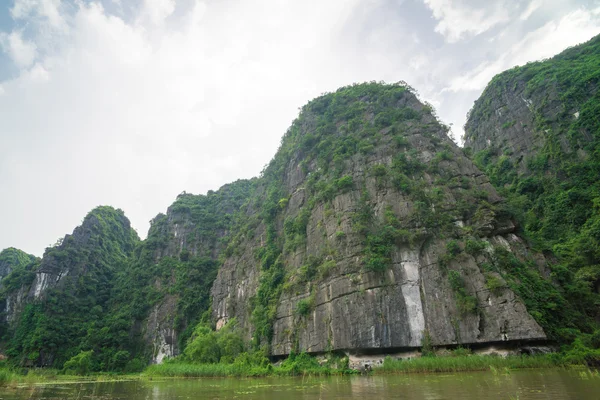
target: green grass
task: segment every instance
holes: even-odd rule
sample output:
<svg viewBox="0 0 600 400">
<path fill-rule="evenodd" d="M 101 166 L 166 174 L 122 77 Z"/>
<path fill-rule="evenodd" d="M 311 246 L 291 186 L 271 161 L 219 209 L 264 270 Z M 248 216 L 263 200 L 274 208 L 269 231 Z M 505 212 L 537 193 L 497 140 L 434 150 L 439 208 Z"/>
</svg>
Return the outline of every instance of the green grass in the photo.
<svg viewBox="0 0 600 400">
<path fill-rule="evenodd" d="M 555 368 L 570 365 L 578 365 L 557 354 L 530 356 L 513 356 L 505 357 L 486 355 L 459 355 L 455 354 L 450 356 L 424 357 L 405 360 L 397 360 L 387 357 L 382 366 L 373 369 L 373 374 L 400 373 L 454 373 L 472 371 L 489 371 L 544 368 Z M 157 376 L 166 377 L 249 377 L 272 376 L 293 376 L 304 375 L 317 376 L 338 375 L 358 372 L 339 365 L 320 365 L 315 358 L 301 354 L 291 361 L 287 360 L 277 366 L 270 364 L 262 366 L 253 366 L 245 364 L 195 364 L 175 361 L 151 366 L 142 374 L 151 377 Z"/>
<path fill-rule="evenodd" d="M 1 369 L 0 370 L 0 387 L 5 386 L 6 386 L 15 380 L 15 376 L 14 372 L 4 368 L 3 368 Z"/>
<path fill-rule="evenodd" d="M 559 358 L 547 355 L 533 356 L 510 356 L 505 358 L 497 356 L 481 355 L 466 355 L 464 356 L 430 357 L 423 357 L 406 360 L 396 360 L 389 357 L 386 358 L 382 367 L 375 368 L 373 371 L 377 374 L 394 373 L 425 373 L 448 372 L 482 371 L 504 369 L 548 368 L 561 366 L 562 364 Z"/>
<path fill-rule="evenodd" d="M 258 366 L 245 367 L 234 364 L 224 364 L 220 363 L 214 364 L 197 364 L 178 362 L 176 363 L 167 363 L 149 366 L 143 373 L 143 376 L 154 377 L 158 376 L 163 377 L 182 377 L 186 378 L 193 377 L 257 377 L 270 375 L 270 368 Z"/>
<path fill-rule="evenodd" d="M 84 376 L 64 374 L 61 370 L 46 368 L 38 368 L 27 370 L 26 375 L 7 366 L 0 366 L 0 387 L 32 386 L 36 384 L 68 383 L 81 382 L 104 382 L 130 380 L 134 380 L 141 379 L 141 374 L 100 373 L 94 373 Z"/>
<path fill-rule="evenodd" d="M 143 375 L 149 377 L 181 377 L 185 378 L 198 377 L 253 377 L 276 376 L 325 376 L 344 373 L 344 371 L 340 371 L 325 367 L 314 367 L 310 368 L 275 366 L 270 364 L 266 366 L 248 366 L 233 364 L 196 364 L 177 362 L 179 363 L 168 363 L 157 365 L 153 365 L 147 368 Z"/>
<path fill-rule="evenodd" d="M 330 360 L 321 365 L 316 358 L 304 353 L 290 357 L 276 366 L 270 363 L 256 364 L 245 362 L 202 364 L 173 360 L 157 365 L 152 365 L 140 374 L 95 374 L 84 376 L 74 376 L 61 374 L 59 370 L 45 369 L 32 369 L 25 376 L 6 367 L 0 367 L 0 386 L 31 386 L 35 384 L 68 383 L 87 381 L 93 382 L 162 378 L 235 377 L 296 376 L 319 376 L 342 375 L 358 373 L 358 371 L 348 369 L 348 358 L 330 357 Z M 455 352 L 452 356 L 422 357 L 404 360 L 387 357 L 382 366 L 373 369 L 372 374 L 435 373 L 454 373 L 474 371 L 504 371 L 520 369 L 536 369 L 565 367 L 573 365 L 584 365 L 586 362 L 574 360 L 559 354 L 528 356 L 510 356 L 505 358 L 498 356 L 461 354 Z"/>
<path fill-rule="evenodd" d="M 243 355 L 233 363 L 198 364 L 177 360 L 168 361 L 162 364 L 149 366 L 144 372 L 142 376 L 183 377 L 250 377 L 273 376 L 321 376 L 351 374 L 357 372 L 348 369 L 348 359 L 333 356 L 321 365 L 317 359 L 305 353 L 293 354 L 278 365 L 271 364 L 266 359 L 259 363 L 253 363 L 249 357 Z"/>
</svg>

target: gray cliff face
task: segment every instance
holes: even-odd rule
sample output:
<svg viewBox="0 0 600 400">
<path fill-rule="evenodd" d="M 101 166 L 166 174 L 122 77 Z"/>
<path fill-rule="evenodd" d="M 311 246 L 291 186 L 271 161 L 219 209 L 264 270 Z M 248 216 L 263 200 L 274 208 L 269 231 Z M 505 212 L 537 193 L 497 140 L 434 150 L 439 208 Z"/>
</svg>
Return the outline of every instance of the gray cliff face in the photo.
<svg viewBox="0 0 600 400">
<path fill-rule="evenodd" d="M 4 296 L 2 303 L 3 307 L 2 319 L 0 322 L 8 323 L 12 323 L 22 310 L 28 287 L 23 286 L 21 280 L 16 280 L 9 278 L 8 286 L 3 280 L 9 276 L 14 271 L 24 277 L 26 283 L 31 280 L 32 274 L 31 270 L 37 268 L 37 263 L 39 263 L 39 259 L 32 255 L 24 253 L 23 251 L 13 248 L 8 248 L 0 252 L 0 289 Z"/>
<path fill-rule="evenodd" d="M 174 357 L 180 353 L 178 342 L 178 332 L 173 328 L 176 326 L 178 293 L 164 295 L 161 300 L 153 306 L 148 317 L 143 321 L 141 326 L 145 343 L 151 350 L 151 363 L 161 363 L 165 358 Z M 207 254 L 211 255 L 215 252 L 214 243 L 206 243 L 197 235 L 195 223 L 188 211 L 177 211 L 170 207 L 165 215 L 160 215 L 156 218 L 163 220 L 156 233 L 166 239 L 163 247 L 156 249 L 153 262 L 158 263 L 162 258 L 169 257 L 179 259 L 182 252 L 187 251 L 194 255 Z M 150 284 L 160 290 L 162 285 L 158 278 Z M 175 283 L 174 275 L 170 282 Z"/>
<path fill-rule="evenodd" d="M 560 100 L 560 92 L 555 84 L 542 90 L 532 91 L 527 90 L 527 81 L 518 80 L 506 82 L 502 81 L 493 81 L 475 106 L 474 111 L 470 115 L 465 126 L 465 147 L 471 147 L 475 153 L 485 150 L 489 151 L 494 158 L 503 155 L 509 157 L 514 165 L 522 172 L 527 171 L 527 163 L 551 140 L 556 140 L 562 153 L 570 153 L 572 146 L 564 133 L 555 135 L 561 131 L 559 126 L 565 119 L 574 121 L 578 118 L 580 110 L 575 107 L 569 107 Z M 539 116 L 544 116 L 545 123 L 539 124 Z M 496 94 L 491 95 L 494 90 Z"/>
<path fill-rule="evenodd" d="M 260 271 L 257 267 L 254 255 L 252 251 L 253 247 L 244 247 L 242 254 L 234 257 L 228 258 L 220 269 L 211 291 L 213 302 L 212 310 L 216 321 L 216 326 L 218 330 L 225 325 L 231 318 L 237 318 L 240 327 L 243 327 L 246 331 L 246 338 L 250 339 L 251 335 L 250 333 L 252 328 L 250 324 L 249 318 L 252 311 L 250 301 L 255 294 L 259 284 Z M 265 235 L 264 226 L 260 226 L 257 233 L 261 235 Z"/>
<path fill-rule="evenodd" d="M 90 266 L 100 261 L 94 250 L 98 245 L 98 238 L 105 234 L 101 210 L 96 215 L 93 211 L 87 216 L 82 224 L 75 229 L 73 233 L 62 238 L 56 246 L 46 249 L 44 256 L 36 265 L 29 267 L 21 272 L 18 286 L 5 289 L 6 300 L 4 309 L 6 317 L 6 321 L 10 324 L 17 321 L 25 305 L 37 301 L 44 301 L 46 293 L 50 290 L 55 289 L 61 291 L 68 275 L 71 281 L 76 281 L 81 276 L 88 274 Z M 122 215 L 118 215 L 120 224 L 130 230 L 129 221 Z M 74 258 L 68 256 L 75 253 L 86 254 L 88 258 L 84 257 Z M 131 251 L 133 246 L 129 243 L 124 249 Z M 36 260 L 34 256 L 29 256 L 32 262 Z"/>
<path fill-rule="evenodd" d="M 66 353 L 78 345 L 90 331 L 81 328 L 88 321 L 101 319 L 108 309 L 112 291 L 113 277 L 125 264 L 139 239 L 122 211 L 106 206 L 100 206 L 91 211 L 71 235 L 66 235 L 57 245 L 47 248 L 41 261 L 34 259 L 23 267 L 15 268 L 3 281 L 3 295 L 5 311 L 8 333 L 14 334 L 10 341 L 11 346 L 22 346 L 21 363 L 25 365 L 46 366 L 63 364 Z M 22 343 L 32 343 L 35 336 L 35 350 L 25 347 Z"/>
<path fill-rule="evenodd" d="M 63 263 L 53 254 L 48 254 L 43 258 L 39 268 L 35 272 L 35 278 L 27 293 L 27 299 L 30 301 L 42 299 L 48 290 L 59 287 L 66 276 L 70 273 L 75 277 L 75 274 L 84 273 L 84 271 L 77 268 L 78 267 L 69 263 Z M 78 234 L 77 228 L 73 235 L 66 235 L 62 242 L 66 241 L 74 247 L 85 246 L 88 244 L 89 235 L 86 233 Z M 60 244 L 58 247 L 62 251 L 68 245 Z"/>
<path fill-rule="evenodd" d="M 476 153 L 486 150 L 492 159 L 502 156 L 507 157 L 520 173 L 530 172 L 528 164 L 544 149 L 565 156 L 574 155 L 581 160 L 589 158 L 584 146 L 594 140 L 594 130 L 585 120 L 585 112 L 594 114 L 593 109 L 588 108 L 598 93 L 598 86 L 593 67 L 594 58 L 599 50 L 600 37 L 595 37 L 587 43 L 568 49 L 551 59 L 532 63 L 506 71 L 493 78 L 469 113 L 465 128 L 465 147 L 470 147 Z"/>
<path fill-rule="evenodd" d="M 12 272 L 12 266 L 8 263 L 0 263 L 0 281 L 7 276 Z"/>
<path fill-rule="evenodd" d="M 23 286 L 7 294 L 4 305 L 4 313 L 5 317 L 4 321 L 10 325 L 17 321 L 23 309 L 27 303 L 27 299 L 28 287 L 23 287 Z"/>
<path fill-rule="evenodd" d="M 526 86 L 522 81 L 511 88 L 511 92 L 503 91 L 501 96 L 495 96 L 487 105 L 487 111 L 481 115 L 471 112 L 465 128 L 465 147 L 471 147 L 475 153 L 489 148 L 495 151 L 502 145 L 513 156 L 515 163 L 542 147 L 544 143 L 543 133 L 537 131 L 535 125 L 535 114 L 534 103 L 539 104 L 541 93 L 532 98 L 532 94 L 525 94 Z"/>
<path fill-rule="evenodd" d="M 306 317 L 299 317 L 294 311 L 298 301 L 311 295 L 310 293 L 284 295 L 278 308 L 273 348 L 273 355 L 289 354 L 294 347 L 294 340 L 298 340 L 299 348 L 311 352 L 324 352 L 330 350 L 360 351 L 364 350 L 421 347 L 424 333 L 428 332 L 434 345 L 477 344 L 510 341 L 546 339 L 544 332 L 528 313 L 524 306 L 511 290 L 504 288 L 499 293 L 493 293 L 485 286 L 486 278 L 473 258 L 465 257 L 451 267 L 464 273 L 467 291 L 476 297 L 479 310 L 475 313 L 463 314 L 457 307 L 454 293 L 445 275 L 437 264 L 439 246 L 429 244 L 417 249 L 413 247 L 399 248 L 394 252 L 392 268 L 383 276 L 373 273 L 362 274 L 358 277 L 340 275 L 333 277 L 316 288 L 316 308 Z M 503 236 L 493 236 L 487 240 L 492 245 L 508 242 Z M 520 239 L 512 234 L 510 238 L 516 247 L 521 245 Z"/>
<path fill-rule="evenodd" d="M 167 358 L 177 356 L 180 351 L 177 339 L 177 333 L 174 328 L 177 304 L 175 295 L 167 295 L 156 305 L 152 309 L 148 317 L 143 323 L 144 340 L 151 350 L 151 362 L 157 364 L 161 363 Z"/>
<path fill-rule="evenodd" d="M 501 246 L 519 258 L 531 253 L 525 242 L 515 234 L 515 224 L 496 209 L 501 199 L 487 179 L 446 135 L 446 130 L 414 96 L 407 92 L 393 107 L 400 109 L 410 108 L 420 117 L 390 126 L 378 127 L 371 152 L 354 154 L 343 160 L 338 176 L 352 176 L 352 186 L 324 199 L 316 194 L 310 175 L 321 173 L 320 180 L 328 179 L 317 162 L 301 151 L 290 157 L 283 179 L 287 202 L 277 218 L 277 235 L 284 244 L 282 254 L 286 277 L 273 320 L 272 355 L 287 355 L 294 349 L 320 353 L 331 350 L 383 352 L 388 349 L 421 347 L 425 333 L 429 335 L 434 345 L 470 344 L 545 339 L 545 333 L 528 312 L 521 301 L 498 275 L 499 287 L 491 289 L 488 283 L 492 276 L 482 265 L 494 260 L 494 251 Z M 237 252 L 225 260 L 212 289 L 213 316 L 218 329 L 234 317 L 249 339 L 253 336 L 252 307 L 260 282 L 260 264 L 255 255 L 256 251 L 265 245 L 267 234 L 264 222 L 259 221 L 236 245 Z M 403 232 L 403 237 L 394 239 L 384 270 L 369 270 L 366 265 L 370 252 L 377 251 L 373 244 L 391 224 Z M 286 222 L 309 210 L 304 240 L 298 246 L 289 246 L 285 231 Z M 302 135 L 312 134 L 317 116 L 306 111 L 298 120 Z M 372 214 L 367 235 L 356 226 L 357 213 L 366 208 Z M 410 182 L 410 189 L 397 183 L 398 159 L 405 160 L 402 171 Z M 258 190 L 257 199 L 246 211 L 250 220 L 265 197 Z M 481 251 L 473 255 L 464 251 L 467 240 L 480 242 Z M 333 136 L 340 138 L 350 134 L 340 121 Z M 302 278 L 305 270 L 313 263 L 318 271 L 309 279 Z M 448 248 L 455 243 L 460 247 L 452 257 L 448 257 Z M 459 276 L 463 286 L 452 285 L 451 276 Z M 465 311 L 465 297 L 476 304 Z M 367 114 L 367 122 L 372 125 L 376 116 Z M 364 98 L 357 100 L 371 105 L 373 100 Z M 309 311 L 298 311 L 308 303 Z M 538 262 L 543 269 L 543 257 Z"/>
<path fill-rule="evenodd" d="M 235 183 L 224 186 L 216 192 L 209 192 L 208 196 L 182 193 L 168 210 L 166 214 L 160 214 L 154 219 L 148 236 L 158 238 L 160 243 L 153 251 L 153 262 L 159 264 L 164 257 L 180 261 L 194 258 L 212 260 L 217 267 L 216 261 L 224 246 L 225 238 L 229 233 L 229 221 L 245 200 L 252 186 L 251 181 L 241 180 Z M 166 282 L 158 277 L 152 282 L 147 283 L 165 295 L 152 307 L 148 316 L 141 325 L 144 340 L 151 352 L 151 363 L 161 363 L 165 358 L 177 356 L 180 352 L 180 335 L 198 315 L 182 315 L 180 308 L 181 293 L 168 289 L 180 283 L 175 270 L 166 272 L 171 276 Z M 204 279 L 213 279 L 207 275 Z"/>
<path fill-rule="evenodd" d="M 109 231 L 115 227 L 107 225 L 103 211 L 94 210 L 86 216 L 82 225 L 76 227 L 71 235 L 66 235 L 55 247 L 47 249 L 41 261 L 40 265 L 35 272 L 35 278 L 32 283 L 27 294 L 28 301 L 43 300 L 46 293 L 52 289 L 62 289 L 68 275 L 71 282 L 77 281 L 80 276 L 86 275 L 98 268 L 100 273 L 104 273 L 116 267 L 117 261 L 124 261 L 132 251 L 137 235 L 133 238 L 129 220 L 122 214 L 116 214 L 117 220 L 113 222 L 124 230 L 125 238 L 121 244 L 121 253 L 119 259 L 104 259 L 99 248 L 108 239 Z M 81 253 L 80 257 L 69 257 L 75 253 Z"/>
<path fill-rule="evenodd" d="M 10 274 L 15 267 L 20 263 L 16 253 L 20 251 L 19 250 L 12 248 L 3 250 L 0 254 L 0 284 L 3 279 Z"/>
<path fill-rule="evenodd" d="M 548 285 L 549 298 L 560 298 L 562 306 L 549 311 L 538 305 L 553 303 L 547 300 L 531 301 L 538 291 L 527 293 L 527 279 L 519 279 L 519 271 L 514 269 L 519 293 L 526 299 L 532 313 L 539 315 L 548 336 L 555 341 L 566 343 L 573 340 L 561 332 L 567 325 L 585 332 L 598 323 L 597 289 L 600 275 L 596 272 L 587 276 L 585 271 L 596 271 L 600 261 L 600 237 L 594 233 L 600 221 L 600 214 L 595 204 L 599 196 L 598 181 L 600 174 L 600 121 L 598 117 L 600 113 L 600 35 L 587 42 L 568 49 L 549 59 L 531 63 L 503 72 L 493 78 L 470 112 L 465 127 L 465 144 L 477 165 L 485 171 L 493 185 L 502 191 L 520 224 L 521 231 L 552 260 L 552 275 L 541 273 Z M 558 278 L 561 267 L 569 270 L 570 278 Z M 575 296 L 568 288 L 577 286 L 585 288 Z"/>
</svg>

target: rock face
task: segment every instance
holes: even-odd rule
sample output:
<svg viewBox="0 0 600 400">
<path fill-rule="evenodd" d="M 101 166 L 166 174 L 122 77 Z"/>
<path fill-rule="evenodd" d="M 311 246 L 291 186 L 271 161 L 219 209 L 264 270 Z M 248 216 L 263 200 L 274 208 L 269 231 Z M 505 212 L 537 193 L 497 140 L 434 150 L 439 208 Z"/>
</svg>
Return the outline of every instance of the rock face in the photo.
<svg viewBox="0 0 600 400">
<path fill-rule="evenodd" d="M 502 201 L 486 177 L 467 159 L 431 113 L 431 108 L 420 103 L 407 86 L 367 84 L 344 88 L 309 103 L 287 133 L 279 151 L 260 179 L 257 191 L 246 208 L 244 221 L 231 245 L 234 249 L 221 268 L 212 290 L 212 312 L 218 328 L 234 317 L 249 338 L 270 344 L 272 355 L 287 355 L 293 350 L 316 352 L 343 350 L 351 352 L 382 352 L 391 349 L 420 347 L 426 334 L 435 346 L 546 339 L 543 331 L 496 271 L 502 270 L 495 257 L 496 251 L 506 251 L 521 259 L 531 251 L 515 233 L 515 225 L 498 207 Z M 545 261 L 537 257 L 541 268 Z"/>
<path fill-rule="evenodd" d="M 0 289 L 2 300 L 0 303 L 1 311 L 0 324 L 10 324 L 19 314 L 22 309 L 24 300 L 30 283 L 34 276 L 31 271 L 37 268 L 40 260 L 36 257 L 14 248 L 8 248 L 0 252 Z M 9 276 L 8 281 L 3 280 Z"/>
<path fill-rule="evenodd" d="M 252 180 L 240 180 L 205 195 L 181 194 L 167 212 L 153 219 L 147 239 L 141 243 L 122 211 L 100 206 L 89 213 L 82 224 L 53 247 L 47 249 L 41 261 L 12 249 L 4 250 L 0 256 L 0 281 L 3 330 L 7 330 L 12 337 L 7 346 L 13 357 L 20 357 L 24 365 L 59 366 L 82 349 L 94 349 L 95 361 L 106 369 L 124 370 L 128 362 L 143 366 L 147 361 L 158 362 L 178 354 L 190 331 L 209 306 L 209 292 L 219 267 L 218 258 L 225 246 L 234 214 L 246 200 L 254 185 Z"/>
<path fill-rule="evenodd" d="M 412 354 L 421 346 L 490 345 L 504 348 L 546 340 L 547 334 L 535 320 L 561 319 L 573 310 L 551 282 L 547 260 L 523 240 L 506 204 L 489 179 L 447 136 L 448 128 L 438 122 L 430 105 L 422 104 L 407 85 L 370 83 L 346 87 L 309 102 L 284 136 L 280 149 L 258 179 L 237 181 L 207 195 L 181 194 L 167 212 L 153 219 L 147 239 L 141 243 L 122 212 L 105 206 L 92 211 L 75 231 L 37 260 L 11 252 L 0 253 L 0 287 L 11 338 L 7 353 L 26 365 L 59 366 L 81 351 L 94 350 L 94 362 L 102 368 L 122 371 L 179 355 L 197 322 L 212 318 L 218 330 L 233 319 L 247 341 L 266 347 L 275 358 L 296 351 L 318 353 L 343 350 L 359 363 L 382 354 Z M 526 80 L 494 81 L 486 93 L 501 87 L 500 94 L 478 101 L 467 126 L 467 142 L 477 153 L 476 160 L 486 159 L 496 167 L 489 170 L 493 183 L 504 191 L 506 178 L 527 173 L 549 147 L 575 158 L 593 157 L 585 139 L 592 130 L 579 124 L 590 119 L 589 106 L 579 112 L 563 103 L 556 91 L 534 91 Z M 561 129 L 569 112 L 576 122 L 577 134 L 566 135 Z M 586 279 L 600 276 L 590 269 L 581 274 Z M 539 130 L 540 113 L 546 113 L 544 129 Z M 531 295 L 530 287 L 540 288 L 544 293 Z M 545 300 L 550 297 L 562 303 L 546 305 Z M 549 116 L 559 113 L 554 126 Z M 561 315 L 549 306 L 566 310 Z"/>
<path fill-rule="evenodd" d="M 129 221 L 122 212 L 117 212 L 110 207 L 99 207 L 87 215 L 81 226 L 75 228 L 72 235 L 66 235 L 56 247 L 48 249 L 44 255 L 28 294 L 29 299 L 38 300 L 43 299 L 46 293 L 52 289 L 61 289 L 67 281 L 72 282 L 78 280 L 80 276 L 86 276 L 90 273 L 102 275 L 109 272 L 104 269 L 113 269 L 119 260 L 114 259 L 114 253 L 102 254 L 102 246 L 106 236 L 110 233 L 114 234 L 114 239 L 119 248 L 110 250 L 119 250 L 122 263 L 131 254 L 136 243 L 139 239 L 131 227 Z M 69 257 L 69 253 L 81 253 L 82 257 Z"/>
<path fill-rule="evenodd" d="M 358 283 L 345 276 L 333 277 L 317 287 L 314 310 L 305 318 L 299 318 L 295 312 L 296 303 L 310 294 L 284 296 L 278 310 L 275 328 L 273 355 L 287 354 L 294 349 L 294 340 L 298 341 L 299 348 L 311 352 L 323 352 L 329 350 L 344 350 L 357 352 L 422 346 L 423 336 L 427 331 L 435 345 L 475 344 L 496 342 L 545 339 L 544 332 L 528 313 L 524 306 L 511 290 L 504 289 L 498 293 L 492 293 L 485 285 L 486 279 L 474 260 L 465 257 L 460 266 L 461 272 L 467 276 L 467 290 L 476 298 L 478 310 L 465 315 L 458 309 L 453 291 L 436 261 L 439 255 L 433 246 L 426 249 L 399 249 L 393 258 L 393 266 L 383 277 L 373 273 L 362 275 Z M 490 243 L 502 243 L 503 236 L 490 238 Z M 298 330 L 295 338 L 293 330 Z"/>
<path fill-rule="evenodd" d="M 13 336 L 10 347 L 19 351 L 27 363 L 40 366 L 53 365 L 58 357 L 62 363 L 71 348 L 79 344 L 86 332 L 84 327 L 100 316 L 106 310 L 114 275 L 117 269 L 124 264 L 139 239 L 121 210 L 116 210 L 110 207 L 98 207 L 88 214 L 81 225 L 54 247 L 48 248 L 39 264 L 35 263 L 27 268 L 13 271 L 6 281 L 10 281 L 3 290 L 6 318 Z"/>
<path fill-rule="evenodd" d="M 569 49 L 551 59 L 533 63 L 506 71 L 495 77 L 489 84 L 470 112 L 465 127 L 465 147 L 473 148 L 474 154 L 486 150 L 487 162 L 494 161 L 503 156 L 509 159 L 519 172 L 529 172 L 536 157 L 540 155 L 542 149 L 551 150 L 557 155 L 572 155 L 583 160 L 589 158 L 585 146 L 594 140 L 594 119 L 598 88 L 597 56 L 600 52 L 600 35 L 586 43 Z"/>
<path fill-rule="evenodd" d="M 225 245 L 233 216 L 245 201 L 253 187 L 252 181 L 240 180 L 204 195 L 180 194 L 174 204 L 169 207 L 166 214 L 159 214 L 152 222 L 148 237 L 137 256 L 131 261 L 130 278 L 134 280 L 143 275 L 142 270 L 155 269 L 146 278 L 141 286 L 151 286 L 156 300 L 148 300 L 151 306 L 147 316 L 141 321 L 140 330 L 146 345 L 150 350 L 150 358 L 152 363 L 160 363 L 167 357 L 178 356 L 182 343 L 187 337 L 186 329 L 191 329 L 208 306 L 208 293 L 216 274 L 218 266 L 217 260 Z"/>
<path fill-rule="evenodd" d="M 564 328 L 568 326 L 581 332 L 590 332 L 597 329 L 600 319 L 599 298 L 600 276 L 600 165 L 600 90 L 600 35 L 583 44 L 570 48 L 550 59 L 514 68 L 494 77 L 472 109 L 465 127 L 465 146 L 469 148 L 475 162 L 486 174 L 493 185 L 501 191 L 527 237 L 548 254 L 552 253 L 556 260 L 551 269 L 555 287 L 535 291 L 542 294 L 538 297 L 521 293 L 531 313 L 541 316 L 546 333 L 554 340 L 565 343 L 573 340 Z M 553 310 L 543 305 L 559 303 Z M 581 288 L 574 291 L 568 288 Z"/>
<path fill-rule="evenodd" d="M 179 354 L 179 348 L 177 340 L 177 333 L 174 328 L 177 311 L 177 300 L 175 296 L 171 295 L 166 295 L 161 302 L 153 307 L 148 317 L 144 322 L 143 328 L 145 341 L 147 345 L 151 350 L 151 363 L 160 363 L 166 358 L 175 356 Z"/>
</svg>

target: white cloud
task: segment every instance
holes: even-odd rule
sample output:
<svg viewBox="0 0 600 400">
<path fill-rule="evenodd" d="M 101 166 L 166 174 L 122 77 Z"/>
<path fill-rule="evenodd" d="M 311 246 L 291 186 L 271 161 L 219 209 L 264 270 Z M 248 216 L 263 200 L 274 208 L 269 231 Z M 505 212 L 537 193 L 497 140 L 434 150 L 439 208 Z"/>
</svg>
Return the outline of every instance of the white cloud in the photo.
<svg viewBox="0 0 600 400">
<path fill-rule="evenodd" d="M 454 92 L 463 91 L 475 91 L 482 90 L 495 75 L 507 69 L 533 61 L 550 57 L 560 52 L 566 48 L 583 42 L 600 32 L 600 20 L 594 17 L 593 13 L 585 9 L 579 9 L 566 15 L 557 21 L 551 21 L 536 30 L 529 33 L 520 41 L 514 44 L 510 50 L 495 60 L 485 62 L 467 73 L 452 79 L 449 86 L 445 90 Z"/>
<path fill-rule="evenodd" d="M 37 50 L 37 46 L 31 42 L 23 39 L 21 33 L 17 31 L 14 31 L 9 34 L 4 33 L 0 33 L 0 44 L 5 52 L 10 56 L 17 66 L 22 67 L 28 67 L 34 62 Z"/>
<path fill-rule="evenodd" d="M 39 17 L 47 20 L 49 24 L 55 28 L 62 28 L 66 24 L 60 11 L 61 0 L 15 0 L 13 8 L 11 10 L 11 15 L 16 19 L 25 19 L 29 17 Z"/>
<path fill-rule="evenodd" d="M 31 83 L 38 83 L 47 82 L 50 77 L 48 72 L 41 64 L 36 64 L 29 70 L 24 72 L 21 76 L 21 82 L 26 83 L 24 84 Z"/>
<path fill-rule="evenodd" d="M 332 49 L 341 38 L 339 33 L 360 0 L 335 0 L 320 8 L 317 0 L 285 5 L 265 0 L 248 4 L 244 1 L 203 3 L 198 1 L 170 27 L 155 24 L 173 13 L 165 2 L 150 12 L 146 2 L 131 23 L 109 13 L 98 3 L 80 4 L 72 15 L 61 17 L 70 24 L 66 34 L 56 36 L 32 67 L 24 68 L 17 78 L 0 82 L 6 93 L 0 98 L 0 172 L 6 189 L 20 196 L 3 198 L 2 209 L 29 209 L 39 228 L 33 245 L 26 249 L 40 253 L 39 249 L 72 229 L 89 210 L 99 204 L 108 204 L 123 208 L 143 237 L 151 217 L 165 209 L 182 190 L 202 193 L 239 178 L 256 176 L 274 154 L 281 137 L 304 103 L 323 92 L 360 79 L 349 79 L 362 65 L 358 62 L 341 68 Z M 22 232 L 11 231 L 11 238 L 30 236 L 23 225 Z M 42 20 L 38 40 L 45 41 Z M 42 192 L 45 199 L 41 205 L 37 199 Z M 153 15 L 154 20 L 142 19 L 142 15 Z M 54 214 L 62 216 L 59 220 L 49 220 Z M 10 219 L 24 214 L 20 212 L 6 217 Z M 10 226 L 21 226 L 16 218 Z"/>
<path fill-rule="evenodd" d="M 504 1 L 492 2 L 482 2 L 475 7 L 468 4 L 464 1 L 458 0 L 424 0 L 424 3 L 432 10 L 433 16 L 438 22 L 434 30 L 443 35 L 447 41 L 453 43 L 469 36 L 475 36 L 487 31 L 497 25 L 509 21 L 510 17 L 507 5 Z"/>
<path fill-rule="evenodd" d="M 425 67 L 429 64 L 429 61 L 427 57 L 423 54 L 418 54 L 410 58 L 409 63 L 410 67 L 415 70 L 420 70 Z"/>
<path fill-rule="evenodd" d="M 148 18 L 151 23 L 155 25 L 159 25 L 163 23 L 165 19 L 173 13 L 175 9 L 175 0 L 144 0 L 144 3 L 141 16 L 144 18 Z"/>
<path fill-rule="evenodd" d="M 532 0 L 528 5 L 526 9 L 521 13 L 520 18 L 522 21 L 526 20 L 538 10 L 543 5 L 544 1 L 545 0 Z"/>
<path fill-rule="evenodd" d="M 19 72 L 0 82 L 0 180 L 4 195 L 0 199 L 0 219 L 5 227 L 0 233 L 0 247 L 15 246 L 40 255 L 42 248 L 71 230 L 91 208 L 103 203 L 122 208 L 143 237 L 151 218 L 168 207 L 180 191 L 201 193 L 237 179 L 256 176 L 274 154 L 282 136 L 302 105 L 317 95 L 354 82 L 381 80 L 391 82 L 404 80 L 420 91 L 422 98 L 439 106 L 439 114 L 446 122 L 459 122 L 473 101 L 459 93 L 450 99 L 440 90 L 459 77 L 478 77 L 463 71 L 481 63 L 478 87 L 485 84 L 485 66 L 496 65 L 501 49 L 513 36 L 499 37 L 493 46 L 478 47 L 476 34 L 499 24 L 497 11 L 440 11 L 440 20 L 413 21 L 409 3 L 386 0 L 311 0 L 143 1 L 17 0 L 12 10 L 16 28 L 2 35 L 8 45 L 10 35 L 19 34 L 25 48 L 35 48 L 34 56 L 17 59 L 7 70 Z M 471 41 L 432 44 L 431 33 L 436 25 L 450 39 L 470 37 Z M 572 16 L 561 32 L 577 24 L 579 30 L 586 22 Z M 591 34 L 594 21 L 588 21 L 589 28 L 579 35 Z M 513 11 L 517 25 L 522 11 Z"/>
</svg>

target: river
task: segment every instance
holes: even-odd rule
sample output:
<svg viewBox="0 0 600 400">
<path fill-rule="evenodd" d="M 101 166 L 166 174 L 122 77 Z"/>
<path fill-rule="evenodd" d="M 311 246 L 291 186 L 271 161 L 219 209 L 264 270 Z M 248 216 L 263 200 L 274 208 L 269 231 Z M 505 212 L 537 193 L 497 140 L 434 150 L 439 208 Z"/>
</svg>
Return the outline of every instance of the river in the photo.
<svg viewBox="0 0 600 400">
<path fill-rule="evenodd" d="M 310 378 L 217 379 L 144 380 L 121 382 L 56 384 L 39 385 L 27 388 L 0 388 L 0 399 L 142 399 L 146 400 L 169 399 L 274 399 L 294 400 L 323 399 L 405 399 L 409 400 L 474 399 L 499 399 L 514 400 L 553 399 L 598 400 L 600 396 L 600 374 L 581 370 L 530 370 L 444 374 L 428 374 Z"/>
</svg>

